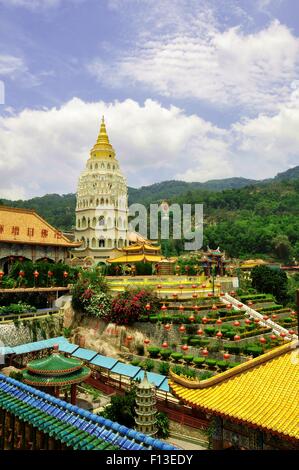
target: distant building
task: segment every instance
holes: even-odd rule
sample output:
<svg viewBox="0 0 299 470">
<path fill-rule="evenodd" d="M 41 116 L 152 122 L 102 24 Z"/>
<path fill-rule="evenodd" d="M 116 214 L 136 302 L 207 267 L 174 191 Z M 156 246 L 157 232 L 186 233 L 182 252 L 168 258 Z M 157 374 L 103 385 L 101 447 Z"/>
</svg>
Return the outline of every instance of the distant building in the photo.
<svg viewBox="0 0 299 470">
<path fill-rule="evenodd" d="M 74 250 L 73 255 L 79 262 L 85 259 L 94 261 L 93 263 L 102 262 L 115 255 L 113 250 L 122 248 L 128 245 L 128 201 L 126 180 L 121 171 L 113 148 L 109 141 L 103 117 L 97 141 L 90 152 L 90 156 L 86 163 L 86 167 L 81 174 L 79 180 L 77 194 L 75 240 L 82 245 Z"/>
<path fill-rule="evenodd" d="M 25 259 L 33 261 L 46 260 L 56 262 L 67 262 L 70 257 L 69 250 L 79 246 L 79 243 L 75 243 L 71 241 L 60 231 L 56 229 L 49 224 L 33 210 L 15 208 L 3 206 L 0 206 L 0 269 L 7 273 L 10 265 L 17 259 L 23 260 Z"/>
</svg>

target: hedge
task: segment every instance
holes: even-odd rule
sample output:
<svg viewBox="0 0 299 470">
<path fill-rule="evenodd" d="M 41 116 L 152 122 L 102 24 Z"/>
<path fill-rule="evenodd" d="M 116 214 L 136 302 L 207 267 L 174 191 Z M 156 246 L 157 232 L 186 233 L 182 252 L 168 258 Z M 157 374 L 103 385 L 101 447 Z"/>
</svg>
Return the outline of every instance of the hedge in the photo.
<svg viewBox="0 0 299 470">
<path fill-rule="evenodd" d="M 193 359 L 193 363 L 197 366 L 203 365 L 205 362 L 205 358 L 201 357 L 194 357 Z"/>
<path fill-rule="evenodd" d="M 172 353 L 172 350 L 164 349 L 166 350 L 160 350 L 160 356 L 164 359 L 166 360 L 169 359 Z"/>
<path fill-rule="evenodd" d="M 156 347 L 148 347 L 147 350 L 150 355 L 150 357 L 155 358 L 157 358 L 160 352 L 160 348 Z"/>
<path fill-rule="evenodd" d="M 172 353 L 171 356 L 172 359 L 177 362 L 181 359 L 182 359 L 183 355 L 182 353 Z"/>
<path fill-rule="evenodd" d="M 192 362 L 193 360 L 193 356 L 191 355 L 183 355 L 182 359 L 188 364 Z"/>
<path fill-rule="evenodd" d="M 213 359 L 206 359 L 205 363 L 210 367 L 214 367 L 215 366 L 217 361 Z"/>
</svg>

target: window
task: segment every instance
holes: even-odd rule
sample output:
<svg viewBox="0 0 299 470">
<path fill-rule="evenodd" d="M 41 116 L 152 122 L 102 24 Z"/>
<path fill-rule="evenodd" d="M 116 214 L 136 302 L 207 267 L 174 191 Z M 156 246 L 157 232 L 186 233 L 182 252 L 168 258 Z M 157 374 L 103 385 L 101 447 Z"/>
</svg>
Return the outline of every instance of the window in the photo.
<svg viewBox="0 0 299 470">
<path fill-rule="evenodd" d="M 12 234 L 15 235 L 19 235 L 19 227 L 17 226 L 13 226 L 12 229 Z"/>
<path fill-rule="evenodd" d="M 27 231 L 27 235 L 30 237 L 34 236 L 34 228 L 28 228 Z"/>
</svg>

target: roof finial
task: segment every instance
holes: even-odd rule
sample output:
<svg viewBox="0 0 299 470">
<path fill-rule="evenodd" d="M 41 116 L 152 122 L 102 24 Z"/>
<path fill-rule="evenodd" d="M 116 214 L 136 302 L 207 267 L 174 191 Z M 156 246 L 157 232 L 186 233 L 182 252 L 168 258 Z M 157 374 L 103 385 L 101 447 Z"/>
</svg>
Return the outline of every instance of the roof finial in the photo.
<svg viewBox="0 0 299 470">
<path fill-rule="evenodd" d="M 104 115 L 102 115 L 102 123 L 105 124 Z"/>
</svg>

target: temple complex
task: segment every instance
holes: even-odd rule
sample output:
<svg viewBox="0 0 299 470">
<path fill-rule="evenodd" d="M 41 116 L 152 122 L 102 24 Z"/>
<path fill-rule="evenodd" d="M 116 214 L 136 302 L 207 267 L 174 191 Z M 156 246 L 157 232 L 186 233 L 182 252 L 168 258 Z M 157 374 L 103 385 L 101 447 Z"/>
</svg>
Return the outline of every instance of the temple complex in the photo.
<svg viewBox="0 0 299 470">
<path fill-rule="evenodd" d="M 80 259 L 85 258 L 91 258 L 95 263 L 104 262 L 109 258 L 114 256 L 114 249 L 120 249 L 128 245 L 128 208 L 127 185 L 116 158 L 115 151 L 110 143 L 103 117 L 97 141 L 90 152 L 90 156 L 86 163 L 86 167 L 81 174 L 79 180 L 77 194 L 75 240 L 82 245 L 73 252 L 73 256 Z"/>
<path fill-rule="evenodd" d="M 8 273 L 11 264 L 16 260 L 30 260 L 34 262 L 39 261 L 67 262 L 70 258 L 69 250 L 80 246 L 80 242 L 72 242 L 60 231 L 56 229 L 49 224 L 33 210 L 13 208 L 11 207 L 0 206 L 0 268 L 4 273 Z"/>
</svg>

